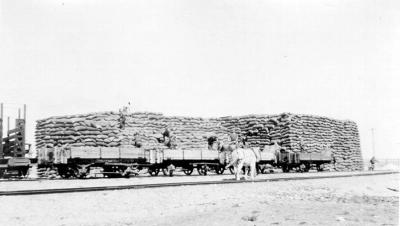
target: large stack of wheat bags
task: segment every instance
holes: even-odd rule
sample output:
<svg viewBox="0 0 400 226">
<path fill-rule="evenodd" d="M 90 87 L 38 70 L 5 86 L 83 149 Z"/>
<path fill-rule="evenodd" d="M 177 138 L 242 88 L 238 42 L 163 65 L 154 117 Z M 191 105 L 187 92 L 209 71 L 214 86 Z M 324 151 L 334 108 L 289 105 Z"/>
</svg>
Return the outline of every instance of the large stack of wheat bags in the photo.
<svg viewBox="0 0 400 226">
<path fill-rule="evenodd" d="M 186 117 L 176 116 L 166 116 L 160 113 L 138 112 L 124 115 L 122 121 L 120 112 L 100 112 L 96 113 L 51 117 L 37 121 L 36 130 L 36 148 L 51 147 L 64 145 L 94 147 L 126 147 L 133 146 L 151 149 L 168 149 L 172 148 L 198 150 L 208 148 L 208 138 L 214 136 L 223 142 L 229 142 L 229 134 L 236 133 L 240 140 L 246 140 L 249 146 L 263 148 L 276 142 L 286 149 L 296 152 L 318 152 L 328 149 L 332 151 L 335 158 L 335 164 L 330 165 L 331 170 L 344 171 L 362 170 L 363 166 L 358 129 L 356 124 L 352 121 L 338 120 L 318 116 L 304 115 L 285 113 L 277 115 L 253 115 L 213 118 Z M 174 147 L 166 145 L 164 134 L 167 128 L 174 139 Z"/>
</svg>

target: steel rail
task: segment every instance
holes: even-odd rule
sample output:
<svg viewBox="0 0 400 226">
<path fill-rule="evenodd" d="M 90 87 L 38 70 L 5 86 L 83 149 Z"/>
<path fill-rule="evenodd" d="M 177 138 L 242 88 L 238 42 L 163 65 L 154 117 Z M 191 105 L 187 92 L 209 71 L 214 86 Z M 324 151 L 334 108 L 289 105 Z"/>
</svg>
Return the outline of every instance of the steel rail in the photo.
<svg viewBox="0 0 400 226">
<path fill-rule="evenodd" d="M 113 178 L 103 177 L 82 178 L 84 179 L 77 178 L 48 178 L 44 177 L 38 178 L 18 178 L 6 179 L 0 180 L 0 183 L 5 182 L 17 182 L 21 181 L 25 182 L 38 181 L 57 181 L 61 180 L 68 181 L 75 181 L 75 180 L 79 181 L 86 180 L 107 179 L 111 180 L 114 179 L 120 179 L 141 178 L 149 178 L 166 177 L 170 177 L 167 175 L 160 174 L 157 176 L 151 176 L 148 174 L 140 174 L 136 176 L 132 176 L 128 178 L 120 177 Z M 196 174 L 188 175 L 178 174 L 174 174 L 173 177 L 206 177 L 203 175 Z M 234 175 L 232 174 L 219 174 L 209 173 L 205 176 L 214 177 L 226 175 Z M 279 174 L 285 174 L 287 173 L 279 172 L 275 172 L 274 175 Z M 271 174 L 272 173 L 268 173 L 266 174 Z"/>
<path fill-rule="evenodd" d="M 226 184 L 248 183 L 271 182 L 284 181 L 307 180 L 316 179 L 339 178 L 351 177 L 368 176 L 382 175 L 393 174 L 397 174 L 400 172 L 378 172 L 376 173 L 364 173 L 344 175 L 317 175 L 313 176 L 291 177 L 281 177 L 277 178 L 261 179 L 252 181 L 244 180 L 237 181 L 232 179 L 228 179 L 217 181 L 209 181 L 187 182 L 158 183 L 150 184 L 123 185 L 113 186 L 84 187 L 74 188 L 66 188 L 46 189 L 26 190 L 4 191 L 0 191 L 0 196 L 7 196 L 30 195 L 52 194 L 63 193 L 88 192 L 95 191 L 103 191 L 118 190 L 135 189 L 156 188 L 169 187 L 188 186 L 203 185 Z"/>
<path fill-rule="evenodd" d="M 48 178 L 44 177 L 34 178 L 18 178 L 0 179 L 0 184 L 4 182 L 17 182 L 21 181 L 25 182 L 46 181 L 61 181 L 59 180 L 68 181 L 77 181 L 86 180 L 107 179 L 111 180 L 116 179 L 120 179 L 141 178 L 147 178 L 170 177 L 167 175 L 160 174 L 157 176 L 150 176 L 149 174 L 145 173 L 141 174 L 127 178 L 121 177 L 112 178 L 104 177 L 100 177 L 82 178 L 84 179 L 78 178 Z M 189 175 L 181 174 L 174 174 L 173 177 L 205 177 L 204 175 L 194 174 Z M 232 174 L 228 172 L 228 173 L 219 174 L 211 173 L 207 174 L 206 177 L 217 177 L 227 175 L 234 175 Z M 259 174 L 257 175 L 287 175 L 292 173 L 287 173 L 278 171 L 278 172 Z M 312 174 L 330 173 L 326 171 L 324 172 L 320 172 L 314 171 L 316 172 L 309 172 L 303 173 L 307 175 Z M 383 170 L 376 170 L 372 172 L 367 172 L 370 173 L 375 173 L 375 174 L 380 172 Z M 301 173 L 299 172 L 294 172 L 297 173 Z M 383 172 L 387 172 L 389 171 L 385 171 Z"/>
</svg>

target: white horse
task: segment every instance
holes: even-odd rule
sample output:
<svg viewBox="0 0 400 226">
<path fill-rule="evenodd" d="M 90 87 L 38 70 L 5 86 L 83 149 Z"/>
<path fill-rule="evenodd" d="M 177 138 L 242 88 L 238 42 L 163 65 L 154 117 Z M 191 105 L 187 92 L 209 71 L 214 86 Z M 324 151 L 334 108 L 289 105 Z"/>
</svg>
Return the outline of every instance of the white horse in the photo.
<svg viewBox="0 0 400 226">
<path fill-rule="evenodd" d="M 260 159 L 260 157 L 259 150 L 245 148 L 247 149 L 241 148 L 232 148 L 232 146 L 231 145 L 228 149 L 224 148 L 220 149 L 225 153 L 225 158 L 224 160 L 230 159 L 229 163 L 225 168 L 227 169 L 232 166 L 234 167 L 235 176 L 236 180 L 240 180 L 240 176 L 243 166 L 245 167 L 245 179 L 248 179 L 248 168 L 250 168 L 250 176 L 252 180 L 254 180 L 256 173 L 256 164 Z M 227 158 L 229 154 L 230 158 Z"/>
</svg>

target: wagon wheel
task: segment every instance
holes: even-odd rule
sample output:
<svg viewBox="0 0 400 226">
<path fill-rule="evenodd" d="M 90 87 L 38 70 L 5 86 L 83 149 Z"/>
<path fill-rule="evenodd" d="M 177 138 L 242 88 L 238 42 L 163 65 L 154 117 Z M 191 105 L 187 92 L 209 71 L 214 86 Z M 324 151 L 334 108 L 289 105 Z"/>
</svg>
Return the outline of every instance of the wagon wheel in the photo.
<svg viewBox="0 0 400 226">
<path fill-rule="evenodd" d="M 282 171 L 285 172 L 289 172 L 289 167 L 287 165 L 283 165 L 285 166 L 282 166 Z"/>
<path fill-rule="evenodd" d="M 151 176 L 157 176 L 159 174 L 160 170 L 159 168 L 149 168 L 148 171 Z"/>
<path fill-rule="evenodd" d="M 305 167 L 304 172 L 309 172 L 309 171 L 311 167 L 309 164 L 306 164 Z"/>
<path fill-rule="evenodd" d="M 72 176 L 71 170 L 69 169 L 65 169 L 67 170 L 57 170 L 59 171 L 59 175 L 63 178 L 66 179 Z"/>
<path fill-rule="evenodd" d="M 20 171 L 21 171 L 21 175 L 22 177 L 26 177 L 28 173 L 29 167 L 30 166 L 26 167 L 22 167 Z"/>
<path fill-rule="evenodd" d="M 167 176 L 173 176 L 173 173 L 175 169 L 175 168 L 171 163 L 171 165 L 166 167 L 162 169 L 164 175 Z M 171 170 L 170 168 L 171 166 Z"/>
<path fill-rule="evenodd" d="M 72 177 L 77 178 L 78 178 L 79 173 L 77 169 L 70 169 L 69 171 Z"/>
<path fill-rule="evenodd" d="M 205 175 L 203 176 L 207 175 L 207 166 L 205 165 L 198 165 L 197 168 L 197 172 L 198 170 L 199 175 Z"/>
<path fill-rule="evenodd" d="M 223 168 L 225 167 L 217 166 L 215 170 L 217 174 L 223 174 L 225 169 Z"/>
<path fill-rule="evenodd" d="M 183 172 L 187 175 L 191 175 L 193 172 L 193 166 L 190 166 L 188 167 L 184 169 L 183 168 Z"/>
<path fill-rule="evenodd" d="M 162 168 L 163 175 L 166 176 L 168 175 L 168 169 L 166 168 Z"/>
<path fill-rule="evenodd" d="M 69 171 L 68 170 L 65 174 L 61 175 L 59 175 L 63 178 L 67 179 L 73 176 L 71 172 Z"/>
</svg>

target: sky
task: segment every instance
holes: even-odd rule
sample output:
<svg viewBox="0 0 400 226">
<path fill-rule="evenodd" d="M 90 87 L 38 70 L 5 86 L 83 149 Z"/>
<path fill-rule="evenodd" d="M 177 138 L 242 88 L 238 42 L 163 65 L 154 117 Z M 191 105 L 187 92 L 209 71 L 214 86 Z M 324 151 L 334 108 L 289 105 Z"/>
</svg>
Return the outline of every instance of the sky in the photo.
<svg viewBox="0 0 400 226">
<path fill-rule="evenodd" d="M 6 117 L 16 118 L 19 106 L 27 105 L 27 138 L 30 143 L 34 142 L 35 120 L 52 116 L 116 110 L 131 101 L 134 111 L 146 111 L 159 112 L 169 115 L 213 117 L 230 115 L 292 113 L 319 115 L 339 119 L 348 119 L 356 122 L 359 127 L 363 158 L 369 158 L 374 154 L 379 158 L 400 158 L 400 107 L 399 103 L 400 71 L 400 2 L 396 0 L 377 1 L 373 0 L 257 0 L 253 1 L 235 0 L 70 0 L 0 0 L 0 102 L 4 103 Z"/>
</svg>

